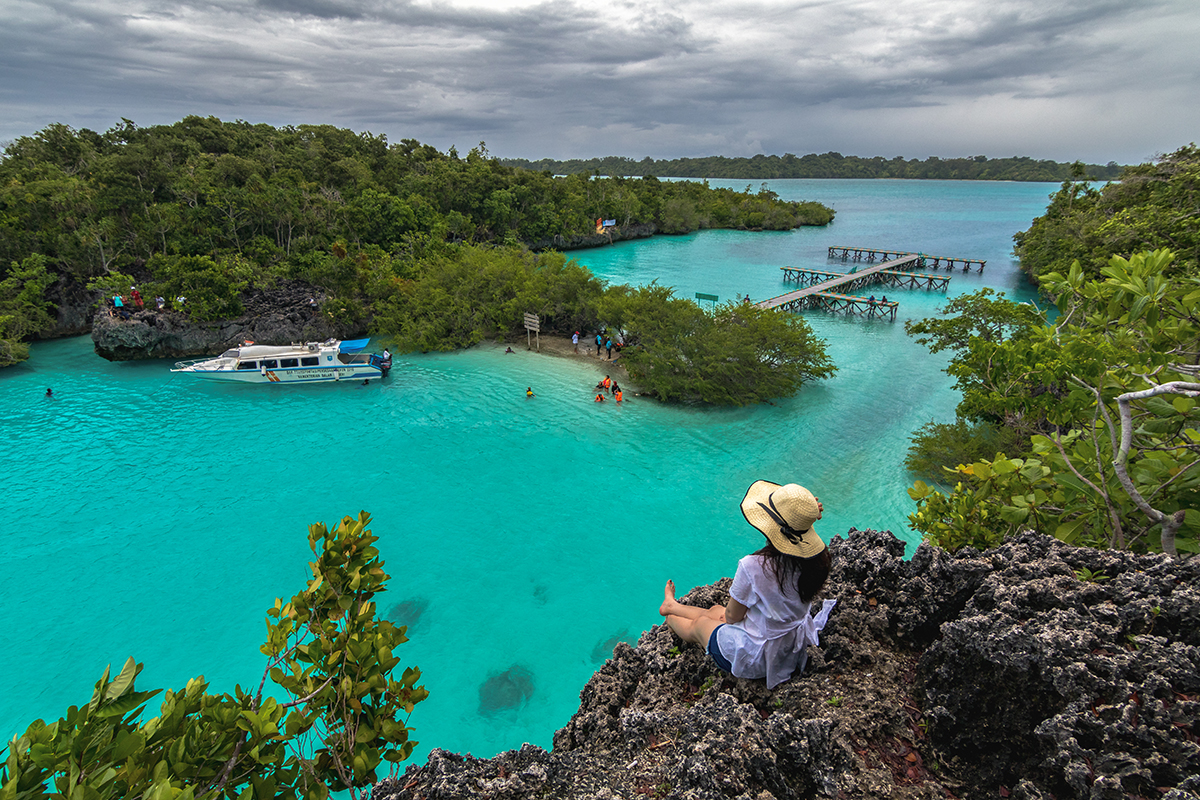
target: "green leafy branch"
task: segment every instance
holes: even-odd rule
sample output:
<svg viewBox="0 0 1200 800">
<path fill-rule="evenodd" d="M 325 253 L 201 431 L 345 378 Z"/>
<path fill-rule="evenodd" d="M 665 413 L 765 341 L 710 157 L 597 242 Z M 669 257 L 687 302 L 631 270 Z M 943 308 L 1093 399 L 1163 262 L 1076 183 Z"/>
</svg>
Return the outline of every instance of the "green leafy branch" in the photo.
<svg viewBox="0 0 1200 800">
<path fill-rule="evenodd" d="M 308 539 L 313 551 L 312 580 L 288 602 L 278 600 L 268 612 L 267 667 L 255 693 L 236 687 L 233 694 L 212 695 L 202 676 L 190 681 L 182 691 L 165 691 L 158 716 L 142 721 L 144 705 L 161 691 L 136 691 L 134 683 L 143 666 L 130 658 L 114 680 L 106 668 L 87 706 L 69 708 L 64 717 L 49 725 L 39 719 L 9 743 L 0 774 L 0 800 L 40 800 L 47 798 L 181 800 L 274 798 L 324 800 L 335 790 L 358 800 L 377 779 L 377 767 L 405 760 L 414 748 L 406 722 L 415 705 L 428 697 L 416 668 L 405 668 L 397 680 L 394 648 L 406 641 L 403 628 L 375 616 L 374 595 L 384 590 L 387 579 L 365 511 L 357 518 L 345 517 L 333 531 L 322 525 L 311 525 Z M 285 702 L 264 694 L 267 678 L 293 699 Z"/>
</svg>

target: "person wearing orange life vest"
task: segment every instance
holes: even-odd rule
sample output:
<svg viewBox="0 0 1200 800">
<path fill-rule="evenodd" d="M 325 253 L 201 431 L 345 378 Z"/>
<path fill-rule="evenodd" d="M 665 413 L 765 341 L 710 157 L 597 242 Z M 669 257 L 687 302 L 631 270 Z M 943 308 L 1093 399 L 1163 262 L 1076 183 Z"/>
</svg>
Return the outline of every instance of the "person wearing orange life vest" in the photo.
<svg viewBox="0 0 1200 800">
<path fill-rule="evenodd" d="M 606 375 L 602 383 L 604 390 L 611 390 L 612 382 L 610 376 Z"/>
<path fill-rule="evenodd" d="M 601 403 L 605 402 L 605 399 L 602 393 L 598 393 L 595 398 L 594 402 Z"/>
<path fill-rule="evenodd" d="M 617 403 L 621 403 L 623 398 L 623 392 L 618 388 L 615 392 L 615 399 Z"/>
</svg>

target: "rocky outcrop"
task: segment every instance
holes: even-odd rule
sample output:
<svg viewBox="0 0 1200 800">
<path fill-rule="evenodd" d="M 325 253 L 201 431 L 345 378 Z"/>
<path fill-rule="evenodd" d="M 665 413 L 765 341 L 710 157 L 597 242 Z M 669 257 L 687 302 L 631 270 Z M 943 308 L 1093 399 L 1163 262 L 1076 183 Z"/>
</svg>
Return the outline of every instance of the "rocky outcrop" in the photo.
<svg viewBox="0 0 1200 800">
<path fill-rule="evenodd" d="M 562 251 L 598 247 L 624 240 L 647 238 L 654 236 L 658 230 L 653 222 L 611 227 L 604 232 L 570 236 L 557 235 L 528 245 L 531 250 L 553 249 Z"/>
<path fill-rule="evenodd" d="M 426 763 L 375 786 L 373 800 L 473 798 L 804 798 L 1164 798 L 1180 800 L 1200 795 L 1200 561 L 1077 549 L 1029 532 L 985 554 L 968 549 L 953 555 L 922 544 L 909 561 L 903 560 L 904 544 L 888 533 L 852 531 L 831 545 L 836 565 L 827 592 L 840 600 L 805 673 L 769 692 L 763 682 L 730 678 L 695 646 L 684 646 L 662 625 L 645 632 L 634 649 L 623 643 L 583 689 L 579 710 L 555 737 L 552 751 L 529 745 L 485 760 L 434 749 Z M 728 580 L 692 591 L 684 601 L 699 605 L 725 602 Z"/>
<path fill-rule="evenodd" d="M 367 323 L 347 324 L 336 323 L 309 305 L 308 298 L 323 299 L 304 284 L 291 282 L 269 290 L 254 290 L 243 297 L 245 313 L 238 318 L 213 322 L 197 322 L 178 312 L 147 309 L 134 313 L 125 321 L 103 307 L 95 315 L 92 327 L 92 337 L 96 354 L 112 361 L 167 358 L 184 358 L 218 354 L 247 340 L 270 345 L 362 336 Z"/>
<path fill-rule="evenodd" d="M 55 322 L 52 327 L 37 334 L 33 339 L 44 340 L 84 334 L 90 331 L 96 307 L 100 300 L 100 292 L 90 292 L 80 283 L 61 277 L 47 289 L 44 297 L 54 305 Z"/>
</svg>

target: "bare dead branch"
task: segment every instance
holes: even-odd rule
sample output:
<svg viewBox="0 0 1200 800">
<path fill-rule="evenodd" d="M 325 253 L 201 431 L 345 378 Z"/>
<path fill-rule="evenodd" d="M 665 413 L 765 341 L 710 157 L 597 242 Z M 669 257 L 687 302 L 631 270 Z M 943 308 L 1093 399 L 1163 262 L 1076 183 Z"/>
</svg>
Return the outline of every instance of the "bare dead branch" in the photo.
<svg viewBox="0 0 1200 800">
<path fill-rule="evenodd" d="M 1124 393 L 1116 398 L 1121 422 L 1121 435 L 1119 448 L 1116 452 L 1113 463 L 1119 481 L 1133 502 L 1151 520 L 1162 525 L 1161 539 L 1163 552 L 1174 557 L 1178 556 L 1175 544 L 1175 533 L 1183 523 L 1185 513 L 1182 509 L 1170 515 L 1152 507 L 1135 487 L 1127 471 L 1127 463 L 1132 440 L 1132 402 L 1164 394 L 1177 394 L 1189 397 L 1200 397 L 1200 383 L 1174 381 L 1140 391 Z"/>
</svg>

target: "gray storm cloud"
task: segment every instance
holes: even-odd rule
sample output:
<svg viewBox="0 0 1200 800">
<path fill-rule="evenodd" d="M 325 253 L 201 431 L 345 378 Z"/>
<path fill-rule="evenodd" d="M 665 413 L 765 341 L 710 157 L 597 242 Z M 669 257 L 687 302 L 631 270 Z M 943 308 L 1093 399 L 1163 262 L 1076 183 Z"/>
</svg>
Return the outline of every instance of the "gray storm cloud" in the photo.
<svg viewBox="0 0 1200 800">
<path fill-rule="evenodd" d="M 891 0 L 779 3 L 723 1 L 582 4 L 563 0 L 492 7 L 449 3 L 325 0 L 188 3 L 103 0 L 4 1 L 0 3 L 0 140 L 29 134 L 54 121 L 102 130 L 127 117 L 142 125 L 171 122 L 191 113 L 275 124 L 326 123 L 461 148 L 486 140 L 492 153 L 512 157 L 742 155 L 836 150 L 859 155 L 1025 155 L 1062 159 L 1138 161 L 1195 139 L 1200 112 L 1191 97 L 1200 79 L 1200 17 L 1192 0 L 1105 0 L 1098 2 Z"/>
</svg>

